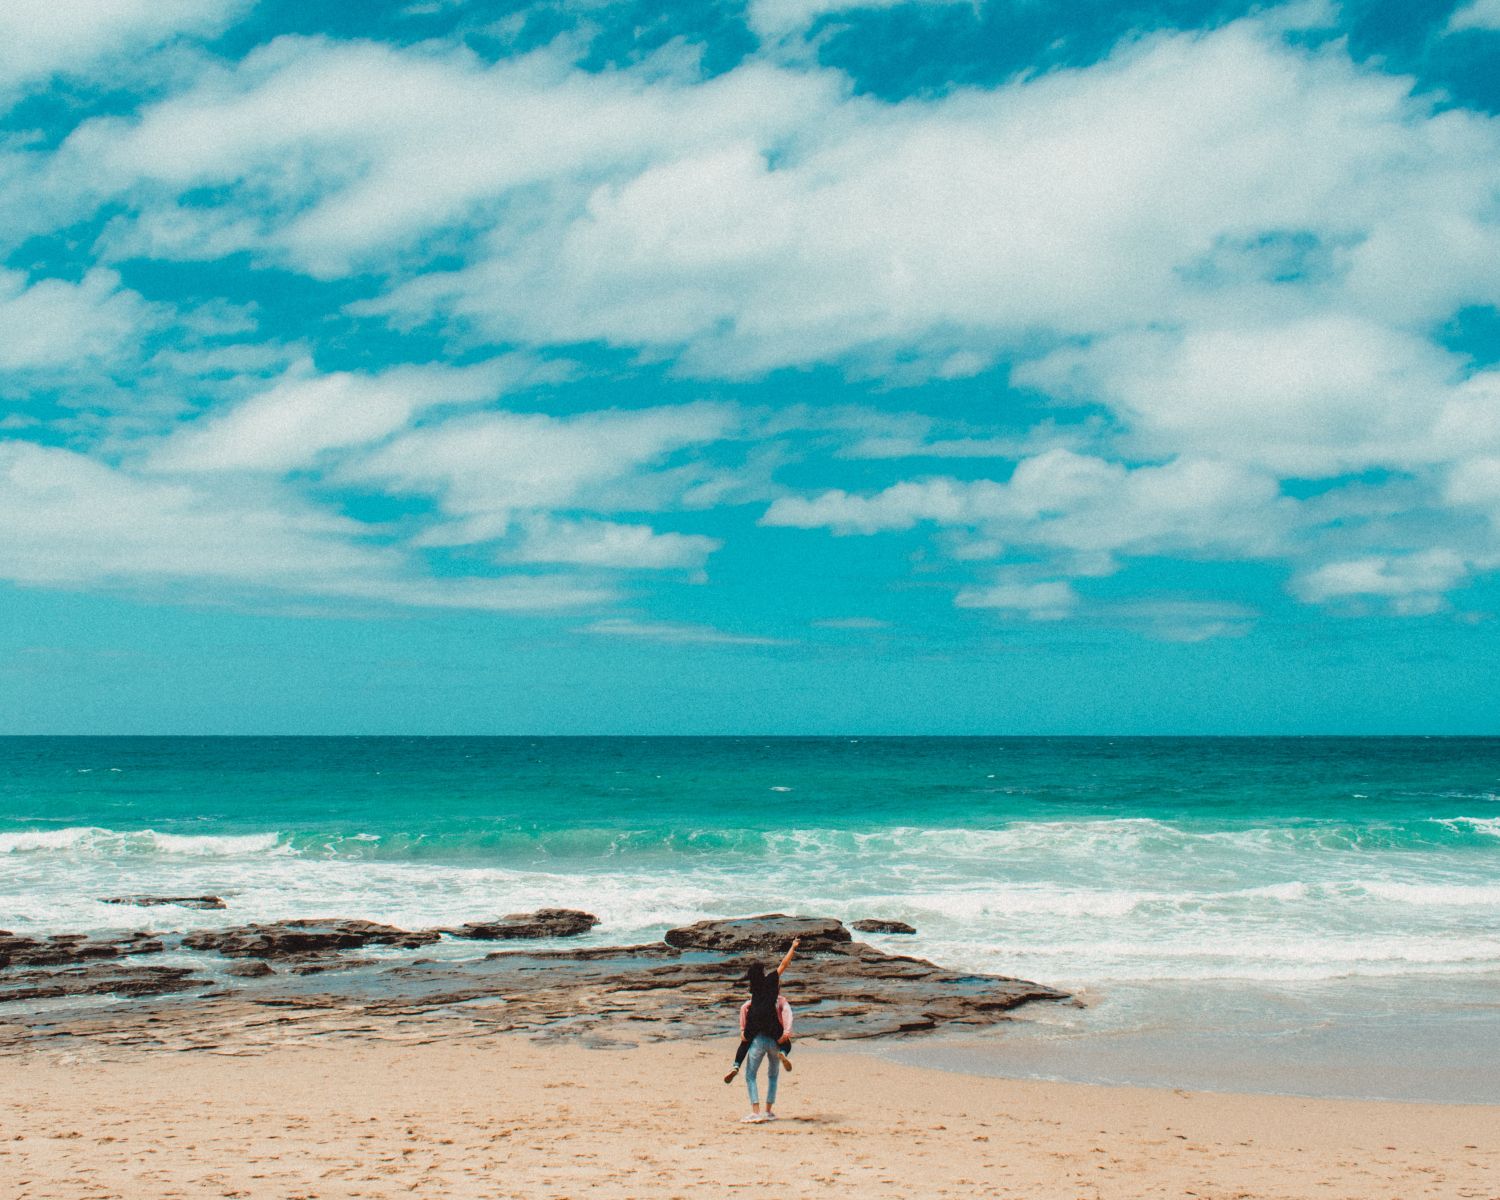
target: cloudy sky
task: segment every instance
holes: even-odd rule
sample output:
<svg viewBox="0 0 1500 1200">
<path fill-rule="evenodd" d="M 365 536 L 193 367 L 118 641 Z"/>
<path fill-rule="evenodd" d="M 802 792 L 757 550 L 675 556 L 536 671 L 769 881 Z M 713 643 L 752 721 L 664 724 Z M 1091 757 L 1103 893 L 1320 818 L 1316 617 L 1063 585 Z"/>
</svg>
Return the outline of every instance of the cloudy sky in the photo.
<svg viewBox="0 0 1500 1200">
<path fill-rule="evenodd" d="M 479 0 L 7 0 L 0 16 L 0 729 L 62 732 L 1483 732 L 1500 720 L 1500 0 L 1333 3 L 743 0 L 508 2 Z"/>
</svg>

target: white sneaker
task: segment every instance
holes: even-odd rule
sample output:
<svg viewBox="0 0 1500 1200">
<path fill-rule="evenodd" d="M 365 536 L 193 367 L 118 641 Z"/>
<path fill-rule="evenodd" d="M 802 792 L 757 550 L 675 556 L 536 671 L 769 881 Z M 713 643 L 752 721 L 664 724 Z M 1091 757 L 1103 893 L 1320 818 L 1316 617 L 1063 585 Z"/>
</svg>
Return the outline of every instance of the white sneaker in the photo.
<svg viewBox="0 0 1500 1200">
<path fill-rule="evenodd" d="M 761 1114 L 751 1112 L 740 1119 L 740 1123 L 764 1123 L 767 1118 Z"/>
</svg>

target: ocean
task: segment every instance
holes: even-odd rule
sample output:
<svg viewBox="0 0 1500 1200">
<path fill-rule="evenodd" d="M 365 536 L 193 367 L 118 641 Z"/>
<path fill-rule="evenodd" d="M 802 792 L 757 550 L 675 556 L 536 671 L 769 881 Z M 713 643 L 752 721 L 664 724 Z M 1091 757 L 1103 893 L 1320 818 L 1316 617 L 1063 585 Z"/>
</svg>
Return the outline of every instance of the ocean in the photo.
<svg viewBox="0 0 1500 1200">
<path fill-rule="evenodd" d="M 0 738 L 0 927 L 21 933 L 199 926 L 315 916 L 360 917 L 419 929 L 548 905 L 588 908 L 603 919 L 590 939 L 611 944 L 656 938 L 668 927 L 707 917 L 772 912 L 907 920 L 919 933 L 876 941 L 957 968 L 1019 976 L 1077 991 L 1086 1005 L 1052 1009 L 973 1046 L 914 1040 L 888 1051 L 942 1065 L 1042 1077 L 1324 1094 L 1500 1103 L 1500 738 L 25 738 Z M 101 904 L 102 896 L 217 893 L 230 903 L 224 912 L 144 910 Z"/>
</svg>

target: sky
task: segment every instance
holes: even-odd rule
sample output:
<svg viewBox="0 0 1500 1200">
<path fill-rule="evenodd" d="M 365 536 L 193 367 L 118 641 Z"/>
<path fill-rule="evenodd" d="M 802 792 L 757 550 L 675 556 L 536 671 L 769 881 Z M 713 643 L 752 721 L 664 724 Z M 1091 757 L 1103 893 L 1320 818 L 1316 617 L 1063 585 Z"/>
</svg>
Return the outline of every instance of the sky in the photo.
<svg viewBox="0 0 1500 1200">
<path fill-rule="evenodd" d="M 1319 2 L 949 0 L 577 0 L 573 3 L 418 0 L 7 0 L 0 26 L 0 733 L 1496 733 L 1500 724 L 1500 0 Z"/>
</svg>

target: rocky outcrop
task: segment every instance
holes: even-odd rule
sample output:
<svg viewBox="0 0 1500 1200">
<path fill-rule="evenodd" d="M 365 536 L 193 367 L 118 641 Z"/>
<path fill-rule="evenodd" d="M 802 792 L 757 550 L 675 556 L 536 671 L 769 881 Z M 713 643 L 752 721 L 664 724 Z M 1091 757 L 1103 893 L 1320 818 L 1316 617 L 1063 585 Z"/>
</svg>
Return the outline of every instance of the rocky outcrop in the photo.
<svg viewBox="0 0 1500 1200">
<path fill-rule="evenodd" d="M 722 955 L 702 950 L 681 950 L 660 943 L 635 947 L 497 952 L 479 964 L 417 964 L 392 968 L 403 1014 L 428 1005 L 445 1008 L 504 1000 L 493 1016 L 507 1028 L 571 1037 L 647 1039 L 714 1037 L 733 1031 L 736 1010 L 746 994 L 742 978 L 751 959 L 767 960 L 765 954 Z M 889 955 L 865 944 L 828 940 L 799 953 L 781 982 L 784 993 L 795 1009 L 798 1036 L 837 1039 L 895 1036 L 952 1027 L 978 1027 L 1006 1021 L 1013 1009 L 1030 1002 L 1068 1000 L 1067 994 L 1029 981 L 951 971 L 920 959 Z M 415 1000 L 407 988 L 419 983 L 425 991 Z"/>
<path fill-rule="evenodd" d="M 863 919 L 852 923 L 849 928 L 855 932 L 882 934 L 903 935 L 913 935 L 918 931 L 912 926 L 902 921 L 883 919 Z"/>
<path fill-rule="evenodd" d="M 203 896 L 174 897 L 164 896 L 142 896 L 101 898 L 101 903 L 116 905 L 148 907 L 163 906 L 175 906 L 199 910 L 222 910 L 228 907 L 226 903 L 221 897 L 209 895 Z"/>
<path fill-rule="evenodd" d="M 585 933 L 599 923 L 598 916 L 579 910 L 549 908 L 451 928 L 413 931 L 362 920 L 305 920 L 240 926 L 225 929 L 193 931 L 182 938 L 182 945 L 190 949 L 215 952 L 230 957 L 279 959 L 331 954 L 377 944 L 410 950 L 437 942 L 444 935 L 471 940 L 501 940 L 567 937 Z M 317 970 L 333 969 L 333 964 L 319 964 Z"/>
<path fill-rule="evenodd" d="M 576 936 L 587 932 L 600 923 L 598 916 L 579 910 L 556 908 L 543 908 L 530 913 L 518 913 L 488 921 L 468 923 L 460 927 L 437 931 L 459 939 L 488 940 L 533 939 Z"/>
<path fill-rule="evenodd" d="M 211 983 L 184 967 L 146 968 L 102 958 L 55 967 L 13 965 L 16 953 L 55 964 L 59 954 L 142 952 L 151 940 L 145 933 L 114 942 L 71 936 L 42 940 L 0 935 L 13 957 L 12 969 L 0 973 L 0 1002 L 95 994 L 142 997 L 138 1005 L 47 1012 L 12 1003 L 0 1011 L 0 1052 L 51 1035 L 173 1047 L 271 1045 L 294 1028 L 306 1033 L 397 1035 L 425 1039 L 519 1031 L 598 1044 L 732 1035 L 749 963 L 774 961 L 795 936 L 803 942 L 781 985 L 797 1013 L 797 1036 L 830 1039 L 885 1037 L 999 1024 L 1025 1003 L 1069 1000 L 1065 993 L 1025 980 L 953 971 L 918 958 L 893 955 L 854 940 L 836 919 L 769 915 L 688 925 L 649 945 L 542 949 L 517 942 L 481 958 L 443 959 L 369 957 L 339 952 L 366 946 L 422 947 L 439 939 L 438 931 L 413 932 L 363 921 L 301 921 L 198 932 L 182 938 L 183 947 L 230 956 Z M 574 910 L 543 910 L 465 928 L 504 928 L 503 938 L 547 937 L 594 927 L 594 917 Z M 189 1003 L 150 998 L 212 986 Z"/>
<path fill-rule="evenodd" d="M 110 938 L 92 938 L 83 934 L 60 934 L 38 939 L 0 931 L 0 969 L 70 965 L 95 960 L 162 952 L 163 944 L 156 934 L 141 932 Z"/>
<path fill-rule="evenodd" d="M 195 976 L 191 967 L 145 967 L 109 962 L 57 970 L 30 969 L 0 976 L 0 1003 L 32 1002 L 37 1000 L 90 995 L 121 997 L 146 997 L 191 990 L 208 984 L 208 980 Z"/>
<path fill-rule="evenodd" d="M 402 948 L 417 948 L 440 940 L 438 931 L 409 931 L 368 921 L 323 919 L 248 925 L 223 929 L 194 931 L 181 940 L 188 949 L 216 952 L 229 957 L 282 958 L 333 952 L 373 945 L 384 945 Z"/>
<path fill-rule="evenodd" d="M 783 954 L 794 938 L 800 938 L 803 953 L 851 942 L 851 935 L 836 919 L 766 914 L 759 916 L 721 920 L 708 920 L 669 930 L 663 938 L 668 944 L 679 949 L 703 950 L 729 954 Z"/>
</svg>

